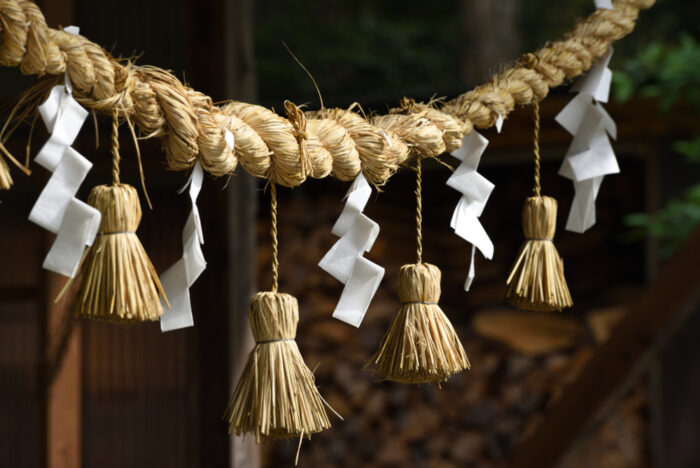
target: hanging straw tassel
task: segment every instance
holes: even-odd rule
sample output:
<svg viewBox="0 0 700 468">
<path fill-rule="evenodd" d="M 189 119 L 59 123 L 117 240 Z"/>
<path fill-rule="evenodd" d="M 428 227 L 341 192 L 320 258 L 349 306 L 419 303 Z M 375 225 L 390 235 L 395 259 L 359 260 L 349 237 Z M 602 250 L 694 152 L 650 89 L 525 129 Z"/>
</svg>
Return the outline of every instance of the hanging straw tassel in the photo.
<svg viewBox="0 0 700 468">
<path fill-rule="evenodd" d="M 553 242 L 556 227 L 557 203 L 554 198 L 541 195 L 540 179 L 539 130 L 539 104 L 535 100 L 534 109 L 535 120 L 534 135 L 535 173 L 535 196 L 527 198 L 523 210 L 522 221 L 526 242 L 522 247 L 507 279 L 507 298 L 515 306 L 522 309 L 538 311 L 556 311 L 572 305 L 572 301 L 564 275 L 563 262 L 556 249 Z"/>
<path fill-rule="evenodd" d="M 227 407 L 224 418 L 229 423 L 229 433 L 234 432 L 238 435 L 248 433 L 254 434 L 257 442 L 269 438 L 288 438 L 309 436 L 331 427 L 325 408 L 327 404 L 320 395 L 316 386 L 313 374 L 305 364 L 295 340 L 296 330 L 299 316 L 297 299 L 290 295 L 278 292 L 278 261 L 276 184 L 271 182 L 271 220 L 273 291 L 256 293 L 251 300 L 248 315 L 256 345 L 249 355 L 248 360 Z"/>
<path fill-rule="evenodd" d="M 429 383 L 446 381 L 451 375 L 470 368 L 470 364 L 462 345 L 452 325 L 439 306 L 441 273 L 436 266 L 422 262 L 422 236 L 421 157 L 417 156 L 417 186 L 416 190 L 417 210 L 416 214 L 418 263 L 404 265 L 400 271 L 398 292 L 401 305 L 380 345 L 379 349 L 367 365 L 374 365 L 374 373 L 388 380 L 404 383 Z"/>
<path fill-rule="evenodd" d="M 136 188 L 119 182 L 118 121 L 115 114 L 113 124 L 112 146 L 113 158 L 113 184 L 94 187 L 89 196 L 88 203 L 100 211 L 102 218 L 98 234 L 92 246 L 87 250 L 81 269 L 81 284 L 72 306 L 75 314 L 80 317 L 100 319 L 113 322 L 127 323 L 159 320 L 163 312 L 160 297 L 169 306 L 156 272 L 136 234 L 142 213 Z"/>
<path fill-rule="evenodd" d="M 326 413 L 323 400 L 316 387 L 313 374 L 305 364 L 295 340 L 298 317 L 298 304 L 296 298 L 288 294 L 275 292 L 258 292 L 252 298 L 248 313 L 250 324 L 256 344 L 249 357 L 225 414 L 229 424 L 229 431 L 237 434 L 252 433 L 258 442 L 264 438 L 289 438 L 307 436 L 331 427 Z"/>
</svg>

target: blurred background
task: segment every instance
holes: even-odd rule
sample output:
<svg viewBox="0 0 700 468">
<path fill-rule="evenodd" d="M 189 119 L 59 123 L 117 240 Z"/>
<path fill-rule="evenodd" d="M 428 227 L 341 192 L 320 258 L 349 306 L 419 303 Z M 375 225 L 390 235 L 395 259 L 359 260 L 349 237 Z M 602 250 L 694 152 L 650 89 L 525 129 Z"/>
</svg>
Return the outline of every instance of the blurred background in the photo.
<svg viewBox="0 0 700 468">
<path fill-rule="evenodd" d="M 329 231 L 341 211 L 348 184 L 329 179 L 308 181 L 300 188 L 280 190 L 280 288 L 298 297 L 301 312 L 297 341 L 323 396 L 345 419 L 301 446 L 299 466 L 426 467 L 564 466 L 569 467 L 700 467 L 700 364 L 698 287 L 691 295 L 683 285 L 700 283 L 696 269 L 684 268 L 683 258 L 699 250 L 700 184 L 700 3 L 689 0 L 666 0 L 641 14 L 634 33 L 615 44 L 613 97 L 606 107 L 618 124 L 618 140 L 614 144 L 622 173 L 605 178 L 597 203 L 597 224 L 583 236 L 563 230 L 574 187 L 556 172 L 572 138 L 552 120 L 572 96 L 566 86 L 552 91 L 542 105 L 543 191 L 560 201 L 557 242 L 575 305 L 564 313 L 544 315 L 519 312 L 504 303 L 505 277 L 521 243 L 520 210 L 531 189 L 532 122 L 530 109 L 516 109 L 505 122 L 502 134 L 482 132 L 490 141 L 479 172 L 497 185 L 481 219 L 496 248 L 492 262 L 477 255 L 477 276 L 470 293 L 462 291 L 471 248 L 448 227 L 459 194 L 445 186 L 450 171 L 435 162 L 426 164 L 424 188 L 424 258 L 443 270 L 441 304 L 463 341 L 473 367 L 440 386 L 410 386 L 377 381 L 364 367 L 397 309 L 397 272 L 415 257 L 413 172 L 401 169 L 370 201 L 365 213 L 382 227 L 380 236 L 367 257 L 386 268 L 386 276 L 359 330 L 330 318 L 343 286 L 316 266 L 336 239 Z M 40 268 L 53 238 L 26 218 L 49 174 L 35 164 L 30 179 L 13 170 L 14 187 L 0 194 L 0 452 L 2 465 L 15 468 L 218 467 L 254 468 L 293 465 L 297 441 L 255 443 L 229 436 L 221 415 L 252 343 L 245 314 L 250 293 L 270 287 L 269 200 L 262 183 L 239 170 L 230 179 L 206 177 L 199 203 L 204 225 L 207 269 L 192 288 L 195 328 L 162 334 L 157 323 L 126 327 L 72 319 L 54 299 L 65 280 Z M 283 40 L 315 77 L 327 108 L 359 102 L 366 111 L 384 112 L 403 95 L 426 101 L 434 96 L 451 98 L 483 82 L 519 56 L 561 36 L 593 8 L 591 0 L 452 0 L 443 2 L 342 0 L 259 1 L 129 0 L 46 0 L 39 2 L 50 26 L 79 24 L 82 34 L 117 55 L 166 68 L 216 101 L 238 99 L 280 109 L 284 99 L 319 107 L 315 87 L 282 45 Z M 181 230 L 190 207 L 186 196 L 177 194 L 188 174 L 168 172 L 157 141 L 141 142 L 153 211 L 145 205 L 139 236 L 160 273 L 181 256 Z M 96 164 L 79 194 L 84 198 L 92 186 L 109 181 L 108 119 L 99 119 L 100 147 L 92 124 L 86 124 L 74 146 Z M 35 80 L 8 68 L 0 70 L 5 118 L 13 99 Z M 140 188 L 132 140 L 122 137 L 122 179 Z M 24 156 L 30 135 L 26 124 L 6 144 L 14 154 Z M 39 124 L 31 138 L 32 158 L 48 135 Z"/>
</svg>

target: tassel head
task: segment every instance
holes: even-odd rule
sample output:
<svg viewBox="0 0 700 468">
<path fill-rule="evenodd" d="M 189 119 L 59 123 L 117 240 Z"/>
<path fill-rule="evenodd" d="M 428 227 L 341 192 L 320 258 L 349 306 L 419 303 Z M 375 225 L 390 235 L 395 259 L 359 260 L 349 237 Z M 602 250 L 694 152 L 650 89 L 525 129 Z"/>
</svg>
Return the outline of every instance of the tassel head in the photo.
<svg viewBox="0 0 700 468">
<path fill-rule="evenodd" d="M 255 435 L 256 440 L 300 437 L 309 436 L 330 427 L 324 401 L 318 391 L 312 373 L 306 365 L 294 340 L 299 316 L 297 299 L 289 294 L 273 292 L 257 292 L 251 300 L 248 316 L 256 344 L 250 355 L 229 403 L 224 417 L 229 425 L 229 433 L 234 432 L 238 435 L 250 433 Z"/>
<path fill-rule="evenodd" d="M 132 323 L 158 320 L 163 312 L 161 298 L 169 306 L 155 270 L 135 232 L 140 222 L 142 213 L 136 188 L 125 184 L 95 186 L 89 195 L 88 203 L 100 211 L 102 216 L 99 232 L 93 244 L 86 253 L 81 269 L 81 284 L 73 303 L 73 311 L 78 316 L 120 323 Z"/>
<path fill-rule="evenodd" d="M 439 306 L 441 272 L 436 266 L 425 263 L 403 265 L 400 271 L 399 284 L 399 295 L 401 305 L 377 352 L 368 365 L 374 365 L 375 373 L 385 379 L 403 383 L 428 383 L 445 381 L 452 375 L 470 367 L 468 359 L 460 341 L 449 320 Z"/>
<path fill-rule="evenodd" d="M 554 237 L 556 228 L 557 208 L 557 202 L 555 198 L 545 196 L 527 198 L 523 208 L 522 217 L 522 221 L 523 231 L 527 240 L 544 240 L 551 241 Z"/>
<path fill-rule="evenodd" d="M 556 226 L 557 204 L 556 199 L 546 196 L 527 197 L 523 210 L 522 219 L 523 229 L 526 239 L 512 268 L 507 281 L 507 298 L 515 306 L 521 309 L 539 311 L 556 311 L 572 305 L 572 300 L 564 275 L 563 262 L 556 249 L 553 242 Z"/>
<path fill-rule="evenodd" d="M 415 302 L 438 303 L 441 293 L 441 272 L 435 265 L 424 263 L 404 265 L 400 270 L 398 295 L 402 304 L 407 303 Z"/>
</svg>

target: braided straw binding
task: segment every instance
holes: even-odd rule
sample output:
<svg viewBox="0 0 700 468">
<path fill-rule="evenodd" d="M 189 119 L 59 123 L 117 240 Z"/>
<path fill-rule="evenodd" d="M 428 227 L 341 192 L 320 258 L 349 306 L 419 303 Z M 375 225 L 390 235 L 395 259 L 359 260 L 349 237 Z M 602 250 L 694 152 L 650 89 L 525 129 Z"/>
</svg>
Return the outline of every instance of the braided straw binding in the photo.
<svg viewBox="0 0 700 468">
<path fill-rule="evenodd" d="M 347 180 L 361 168 L 367 179 L 376 184 L 383 184 L 408 157 L 407 147 L 416 148 L 421 157 L 429 157 L 439 151 L 456 149 L 462 136 L 474 126 L 481 128 L 493 126 L 499 115 L 505 118 L 515 105 L 526 105 L 545 96 L 550 88 L 585 71 L 608 50 L 610 43 L 631 33 L 640 9 L 652 7 L 656 0 L 616 0 L 612 10 L 599 9 L 581 21 L 562 40 L 551 43 L 510 68 L 492 77 L 491 81 L 459 96 L 438 108 L 417 103 L 416 110 L 426 110 L 419 118 L 429 123 L 417 123 L 414 117 L 396 118 L 377 117 L 372 124 L 350 109 L 332 109 L 306 114 L 307 119 L 331 119 L 346 130 L 346 135 L 329 137 L 329 126 L 307 125 L 305 131 L 265 108 L 243 103 L 214 106 L 208 97 L 184 85 L 170 73 L 152 66 L 139 66 L 115 59 L 103 49 L 85 38 L 48 27 L 39 8 L 29 0 L 6 0 L 0 3 L 0 65 L 19 67 L 24 74 L 59 75 L 68 72 L 77 100 L 87 108 L 111 115 L 118 108 L 121 116 L 136 122 L 144 136 L 161 138 L 170 170 L 188 170 L 199 157 L 205 169 L 216 177 L 231 174 L 239 161 L 245 170 L 259 177 L 273 177 L 280 185 L 293 186 L 301 184 L 307 176 L 324 177 L 329 166 L 333 176 Z M 236 146 L 233 152 L 225 145 L 224 128 L 234 133 Z M 300 148 L 305 143 L 312 165 L 311 173 L 307 172 Z M 441 129 L 445 148 L 440 148 L 430 127 Z M 0 164 L 0 185 L 10 185 Z M 345 138 L 353 140 L 355 151 L 346 143 L 337 143 Z M 401 114 L 403 109 L 389 111 Z"/>
</svg>

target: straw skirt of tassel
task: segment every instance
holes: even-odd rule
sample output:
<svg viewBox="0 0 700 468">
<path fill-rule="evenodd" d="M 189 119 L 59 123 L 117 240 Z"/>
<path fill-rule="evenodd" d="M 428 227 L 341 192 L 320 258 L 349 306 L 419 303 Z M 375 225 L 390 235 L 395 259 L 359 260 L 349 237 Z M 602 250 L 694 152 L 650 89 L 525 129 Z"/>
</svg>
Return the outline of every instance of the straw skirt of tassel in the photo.
<svg viewBox="0 0 700 468">
<path fill-rule="evenodd" d="M 385 379 L 403 383 L 428 383 L 445 381 L 452 375 L 471 367 L 462 345 L 452 325 L 439 306 L 441 272 L 435 265 L 424 263 L 405 265 L 401 268 L 398 293 L 401 305 L 377 352 L 372 358 L 369 364 L 374 364 L 374 372 Z"/>
<path fill-rule="evenodd" d="M 526 241 L 521 248 L 507 281 L 507 298 L 512 304 L 521 309 L 539 311 L 556 311 L 572 305 L 572 299 L 565 279 L 563 262 L 552 241 L 554 236 L 556 227 L 557 203 L 555 199 L 547 196 L 528 197 L 523 208 L 522 221 Z"/>
<path fill-rule="evenodd" d="M 298 317 L 298 304 L 296 298 L 288 294 L 273 292 L 258 292 L 252 297 L 248 314 L 252 332 L 256 342 L 230 400 L 224 416 L 229 425 L 229 433 L 243 434 L 252 433 L 258 442 L 268 438 L 288 438 L 308 436 L 331 427 L 325 408 L 326 403 L 320 395 L 314 381 L 314 376 L 304 362 L 295 339 Z"/>
<path fill-rule="evenodd" d="M 11 187 L 13 182 L 7 162 L 0 156 L 0 189 L 5 190 L 9 190 Z"/>
<path fill-rule="evenodd" d="M 100 211 L 102 215 L 100 230 L 92 246 L 88 249 L 81 268 L 81 283 L 73 304 L 73 311 L 78 316 L 122 323 L 126 323 L 158 320 L 163 312 L 161 298 L 169 306 L 156 272 L 135 232 L 141 220 L 141 208 L 135 187 L 119 184 L 95 186 L 89 195 L 88 203 Z"/>
</svg>

